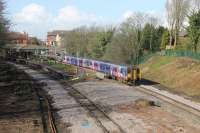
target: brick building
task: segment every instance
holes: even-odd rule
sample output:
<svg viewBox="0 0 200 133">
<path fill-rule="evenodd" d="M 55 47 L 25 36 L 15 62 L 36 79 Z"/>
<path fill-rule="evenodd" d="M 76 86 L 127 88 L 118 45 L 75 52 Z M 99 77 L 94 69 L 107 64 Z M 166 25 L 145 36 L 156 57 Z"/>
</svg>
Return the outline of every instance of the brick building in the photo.
<svg viewBox="0 0 200 133">
<path fill-rule="evenodd" d="M 48 32 L 47 35 L 47 46 L 51 47 L 52 46 L 57 46 L 58 47 L 62 45 L 62 40 L 63 42 L 64 34 L 68 31 L 60 30 L 54 30 L 56 31 Z"/>
<path fill-rule="evenodd" d="M 20 44 L 26 46 L 28 44 L 29 38 L 27 33 L 26 32 L 22 33 L 18 32 L 9 32 L 8 35 L 8 43 L 11 44 Z"/>
</svg>

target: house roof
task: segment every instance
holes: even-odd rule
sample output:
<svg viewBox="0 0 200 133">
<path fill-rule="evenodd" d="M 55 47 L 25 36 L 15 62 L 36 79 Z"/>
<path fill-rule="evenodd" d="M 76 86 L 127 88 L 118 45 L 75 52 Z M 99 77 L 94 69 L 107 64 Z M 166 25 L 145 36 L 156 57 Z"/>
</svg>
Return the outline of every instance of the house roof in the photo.
<svg viewBox="0 0 200 133">
<path fill-rule="evenodd" d="M 50 36 L 56 36 L 58 34 L 62 36 L 68 31 L 64 30 L 55 30 L 51 32 L 48 32 L 47 35 Z"/>
<path fill-rule="evenodd" d="M 25 39 L 23 40 L 27 39 L 28 35 L 29 34 L 17 32 L 8 32 L 10 33 L 6 33 L 8 34 L 8 38 L 11 40 L 12 40 Z"/>
<path fill-rule="evenodd" d="M 10 49 L 23 50 L 49 50 L 47 49 L 49 48 L 44 45 L 29 45 L 29 44 L 25 46 L 23 45 L 25 44 L 7 44 L 3 47 L 6 49 Z"/>
</svg>

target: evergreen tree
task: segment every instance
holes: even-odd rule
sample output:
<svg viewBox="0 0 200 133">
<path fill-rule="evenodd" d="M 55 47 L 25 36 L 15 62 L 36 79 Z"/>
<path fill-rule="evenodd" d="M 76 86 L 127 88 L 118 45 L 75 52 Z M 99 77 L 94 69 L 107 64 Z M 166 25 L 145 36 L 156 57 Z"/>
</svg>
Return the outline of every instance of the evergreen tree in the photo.
<svg viewBox="0 0 200 133">
<path fill-rule="evenodd" d="M 6 39 L 7 35 L 6 37 L 7 34 L 6 34 L 8 30 L 9 25 L 9 21 L 5 18 L 5 11 L 4 13 L 5 9 L 5 5 L 4 1 L 0 0 L 0 47 L 4 44 L 5 44 Z"/>
<path fill-rule="evenodd" d="M 161 50 L 165 50 L 166 49 L 166 45 L 170 44 L 169 43 L 169 32 L 167 30 L 163 33 L 160 47 Z"/>
<path fill-rule="evenodd" d="M 189 25 L 187 31 L 188 29 L 188 34 L 191 42 L 192 44 L 192 46 L 195 52 L 197 52 L 198 44 L 200 36 L 200 9 L 198 12 L 194 12 L 190 17 L 189 15 Z"/>
</svg>

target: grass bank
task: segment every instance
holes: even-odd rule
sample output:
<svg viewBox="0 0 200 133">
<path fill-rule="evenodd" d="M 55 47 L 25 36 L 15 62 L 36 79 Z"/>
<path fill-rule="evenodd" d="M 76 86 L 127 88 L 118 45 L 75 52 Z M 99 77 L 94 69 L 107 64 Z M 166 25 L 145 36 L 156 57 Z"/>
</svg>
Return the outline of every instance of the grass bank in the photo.
<svg viewBox="0 0 200 133">
<path fill-rule="evenodd" d="M 200 61 L 191 59 L 190 58 L 162 56 L 157 55 L 151 58 L 143 64 L 142 63 L 143 76 L 144 78 L 152 80 L 156 82 L 158 82 L 167 87 L 171 91 L 191 97 L 196 100 L 200 102 Z"/>
</svg>

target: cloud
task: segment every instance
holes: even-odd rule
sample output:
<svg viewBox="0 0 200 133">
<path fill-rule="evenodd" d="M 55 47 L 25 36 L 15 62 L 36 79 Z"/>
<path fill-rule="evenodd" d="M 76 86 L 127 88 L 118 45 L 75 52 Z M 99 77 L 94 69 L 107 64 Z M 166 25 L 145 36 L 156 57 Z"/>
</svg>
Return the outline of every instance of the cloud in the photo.
<svg viewBox="0 0 200 133">
<path fill-rule="evenodd" d="M 40 23 L 44 21 L 47 21 L 50 17 L 51 16 L 44 8 L 44 7 L 34 3 L 32 3 L 30 4 L 25 7 L 19 12 L 15 14 L 14 14 L 13 18 L 14 22 L 21 23 L 26 22 L 37 23 L 35 24 Z"/>
<path fill-rule="evenodd" d="M 47 11 L 43 6 L 33 3 L 31 3 L 23 8 L 22 10 L 17 13 L 13 15 L 12 20 L 16 26 L 12 29 L 19 31 L 24 31 L 28 32 L 32 35 L 35 35 L 40 37 L 41 38 L 45 38 L 47 31 L 51 30 L 64 29 L 71 29 L 78 26 L 92 24 L 97 23 L 97 22 L 102 20 L 102 17 L 98 17 L 94 14 L 85 12 L 80 10 L 74 6 L 69 5 L 58 9 L 58 13 L 53 15 L 53 13 Z"/>
<path fill-rule="evenodd" d="M 67 6 L 62 8 L 61 8 L 58 13 L 58 14 L 54 19 L 54 24 L 56 28 L 72 28 L 82 25 L 86 25 L 96 23 L 102 19 L 101 17 L 97 17 L 95 14 L 89 13 L 84 12 L 79 10 L 74 6 Z"/>
<path fill-rule="evenodd" d="M 56 19 L 59 21 L 70 22 L 74 22 L 89 21 L 96 21 L 97 19 L 95 15 L 93 14 L 92 14 L 81 12 L 75 7 L 73 6 L 67 6 L 65 7 L 60 9 L 59 12 L 59 13 Z"/>
<path fill-rule="evenodd" d="M 123 19 L 126 19 L 130 17 L 134 14 L 134 12 L 130 10 L 127 10 L 127 12 L 126 10 L 122 16 Z"/>
<path fill-rule="evenodd" d="M 82 16 L 81 15 L 77 9 L 75 7 L 71 6 L 67 6 L 59 10 L 59 13 L 57 18 L 55 18 L 59 21 L 74 22 L 80 21 Z"/>
</svg>

